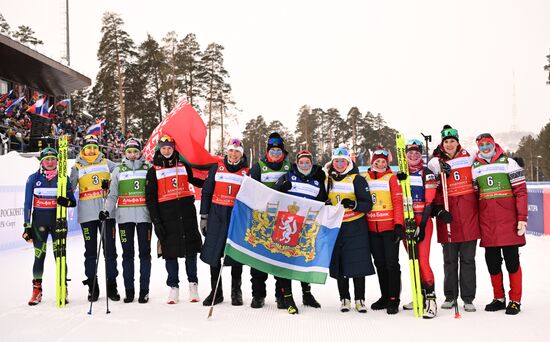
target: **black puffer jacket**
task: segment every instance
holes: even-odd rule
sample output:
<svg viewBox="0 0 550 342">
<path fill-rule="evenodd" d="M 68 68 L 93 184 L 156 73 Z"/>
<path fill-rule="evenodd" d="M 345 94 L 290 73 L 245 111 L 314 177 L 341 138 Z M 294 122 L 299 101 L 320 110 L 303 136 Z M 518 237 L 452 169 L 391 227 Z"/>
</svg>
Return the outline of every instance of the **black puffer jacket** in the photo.
<svg viewBox="0 0 550 342">
<path fill-rule="evenodd" d="M 162 224 L 165 230 L 165 235 L 161 241 L 162 254 L 165 259 L 170 259 L 188 256 L 196 254 L 200 252 L 202 243 L 201 237 L 198 229 L 197 216 L 194 202 L 195 200 L 193 195 L 158 203 L 158 186 L 156 172 L 155 168 L 150 168 L 147 173 L 146 180 L 146 203 L 152 220 L 154 224 Z M 166 158 L 158 151 L 154 154 L 153 165 L 167 168 L 176 167 L 179 160 L 179 156 L 177 152 L 169 159 Z M 195 186 L 199 187 L 203 187 L 203 180 L 193 177 L 192 169 L 186 165 L 185 166 L 188 176 L 188 181 Z"/>
</svg>

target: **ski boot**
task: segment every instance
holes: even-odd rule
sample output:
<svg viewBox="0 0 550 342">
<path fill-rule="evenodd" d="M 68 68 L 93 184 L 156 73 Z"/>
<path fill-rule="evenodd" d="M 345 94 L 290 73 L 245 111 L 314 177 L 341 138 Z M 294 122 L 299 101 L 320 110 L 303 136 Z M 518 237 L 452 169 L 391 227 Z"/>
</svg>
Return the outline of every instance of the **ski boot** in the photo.
<svg viewBox="0 0 550 342">
<path fill-rule="evenodd" d="M 33 279 L 32 283 L 33 285 L 33 290 L 31 298 L 28 303 L 28 305 L 32 306 L 36 305 L 40 303 L 42 298 L 42 285 L 41 287 L 42 280 L 40 279 Z"/>
</svg>

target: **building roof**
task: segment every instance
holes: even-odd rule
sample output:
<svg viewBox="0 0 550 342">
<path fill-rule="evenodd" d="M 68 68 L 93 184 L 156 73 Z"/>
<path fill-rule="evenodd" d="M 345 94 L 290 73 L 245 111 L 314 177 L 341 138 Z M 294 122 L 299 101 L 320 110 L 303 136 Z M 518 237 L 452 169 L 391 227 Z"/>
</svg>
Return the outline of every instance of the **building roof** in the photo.
<svg viewBox="0 0 550 342">
<path fill-rule="evenodd" d="M 91 80 L 87 77 L 64 65 L 20 43 L 0 34 L 0 78 L 25 85 L 44 93 L 55 96 L 64 94 L 68 94 L 76 90 L 82 89 L 91 85 Z"/>
</svg>

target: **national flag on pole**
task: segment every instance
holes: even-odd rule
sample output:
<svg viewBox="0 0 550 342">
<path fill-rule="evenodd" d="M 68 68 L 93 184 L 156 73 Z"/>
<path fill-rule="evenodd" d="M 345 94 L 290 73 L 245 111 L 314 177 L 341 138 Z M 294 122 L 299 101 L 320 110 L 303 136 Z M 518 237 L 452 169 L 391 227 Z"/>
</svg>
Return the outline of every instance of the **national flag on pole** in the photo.
<svg viewBox="0 0 550 342">
<path fill-rule="evenodd" d="M 14 101 L 5 109 L 4 113 L 7 115 L 11 115 L 17 107 L 25 97 L 23 96 Z"/>
<path fill-rule="evenodd" d="M 2 103 L 6 102 L 6 100 L 10 98 L 13 93 L 13 90 L 8 91 L 10 92 L 1 95 L 0 98 L 0 103 Z"/>
<path fill-rule="evenodd" d="M 104 119 L 100 119 L 96 124 L 92 125 L 87 129 L 86 134 L 86 135 L 90 134 L 98 136 L 100 136 L 102 131 L 103 131 L 105 122 L 106 120 Z"/>
<path fill-rule="evenodd" d="M 211 155 L 204 147 L 207 133 L 206 126 L 200 116 L 185 98 L 180 101 L 155 129 L 152 133 L 148 141 L 143 150 L 144 158 L 150 161 L 153 160 L 155 150 L 158 140 L 164 135 L 168 135 L 175 139 L 177 150 L 181 155 L 186 163 L 193 167 L 199 167 L 218 162 L 219 157 Z"/>
<path fill-rule="evenodd" d="M 36 102 L 28 108 L 27 111 L 28 112 L 41 115 L 44 114 L 48 114 L 48 108 L 49 102 L 47 97 L 43 97 L 39 99 Z"/>
<path fill-rule="evenodd" d="M 232 214 L 224 253 L 239 262 L 267 273 L 283 278 L 299 280 L 303 282 L 324 284 L 326 279 L 334 246 L 345 210 L 342 206 L 325 206 L 324 203 L 278 192 L 246 176 L 238 192 Z"/>
<path fill-rule="evenodd" d="M 62 106 L 60 107 L 66 108 L 70 103 L 70 99 L 65 99 L 58 101 L 55 105 L 55 107 Z"/>
</svg>

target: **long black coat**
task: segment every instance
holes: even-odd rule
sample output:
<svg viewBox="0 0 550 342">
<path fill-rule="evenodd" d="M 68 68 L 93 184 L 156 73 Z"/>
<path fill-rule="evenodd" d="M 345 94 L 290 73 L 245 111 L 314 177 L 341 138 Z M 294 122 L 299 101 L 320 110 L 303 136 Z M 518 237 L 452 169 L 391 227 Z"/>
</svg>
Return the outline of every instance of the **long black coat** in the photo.
<svg viewBox="0 0 550 342">
<path fill-rule="evenodd" d="M 336 278 L 349 277 L 349 278 L 366 276 L 375 274 L 375 270 L 372 261 L 370 250 L 367 221 L 363 217 L 353 221 L 347 222 L 342 222 L 334 248 L 329 269 L 331 277 Z M 370 193 L 368 189 L 368 184 L 363 176 L 357 175 L 353 182 L 355 195 L 357 200 L 356 212 L 369 212 L 372 208 L 372 202 Z M 358 173 L 357 167 L 354 167 L 348 174 Z M 326 192 L 330 193 L 330 185 Z M 335 177 L 333 174 L 327 177 Z M 343 177 L 346 175 L 339 175 L 338 177 Z"/>
<path fill-rule="evenodd" d="M 198 229 L 197 216 L 194 201 L 194 196 L 188 196 L 160 203 L 158 201 L 158 186 L 155 168 L 150 168 L 147 173 L 146 178 L 146 203 L 152 220 L 154 224 L 162 224 L 165 230 L 165 237 L 160 241 L 161 245 L 163 258 L 170 259 L 195 255 L 201 251 L 202 240 Z M 171 159 L 167 159 L 157 150 L 152 163 L 157 166 L 168 167 L 175 167 L 179 157 L 176 151 Z M 202 188 L 203 180 L 193 177 L 191 168 L 185 165 L 187 172 L 189 182 L 195 186 Z"/>
<path fill-rule="evenodd" d="M 226 242 L 231 215 L 233 207 L 220 205 L 211 202 L 215 186 L 215 176 L 219 165 L 215 164 L 209 171 L 208 176 L 205 180 L 201 195 L 201 204 L 200 215 L 208 214 L 207 228 L 207 232 L 201 253 L 200 258 L 203 262 L 215 267 L 219 267 L 221 258 L 223 253 Z M 227 157 L 224 158 L 224 164 L 227 170 L 231 172 L 235 172 L 248 165 L 245 155 L 237 165 L 232 165 L 227 162 Z M 237 266 L 241 264 L 228 256 L 225 257 L 224 265 L 229 266 Z"/>
</svg>

